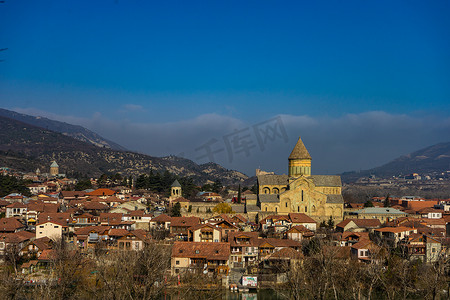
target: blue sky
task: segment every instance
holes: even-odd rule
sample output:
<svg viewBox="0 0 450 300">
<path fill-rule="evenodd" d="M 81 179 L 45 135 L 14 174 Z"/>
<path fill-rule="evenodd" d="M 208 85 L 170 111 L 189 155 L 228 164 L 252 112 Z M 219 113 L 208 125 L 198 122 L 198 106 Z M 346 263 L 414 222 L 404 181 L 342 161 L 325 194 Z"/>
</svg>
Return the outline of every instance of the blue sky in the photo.
<svg viewBox="0 0 450 300">
<path fill-rule="evenodd" d="M 199 155 L 190 153 L 210 139 L 218 139 L 224 145 L 224 136 L 280 115 L 289 138 L 248 155 L 234 155 L 232 163 L 226 153 L 216 162 L 250 174 L 259 166 L 282 173 L 286 171 L 286 159 L 298 136 L 302 136 L 313 157 L 313 172 L 332 173 L 376 166 L 398 156 L 438 142 L 449 141 L 450 124 L 450 1 L 440 1 L 303 1 L 37 1 L 7 0 L 0 8 L 0 47 L 9 49 L 0 53 L 0 107 L 83 125 L 130 149 L 154 155 L 182 154 L 194 159 Z"/>
</svg>

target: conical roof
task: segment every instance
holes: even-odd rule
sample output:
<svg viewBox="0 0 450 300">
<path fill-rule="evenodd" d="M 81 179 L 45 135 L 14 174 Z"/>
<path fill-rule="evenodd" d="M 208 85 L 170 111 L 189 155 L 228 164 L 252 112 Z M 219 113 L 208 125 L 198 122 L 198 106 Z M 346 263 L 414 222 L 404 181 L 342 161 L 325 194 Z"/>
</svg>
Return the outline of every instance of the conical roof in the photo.
<svg viewBox="0 0 450 300">
<path fill-rule="evenodd" d="M 289 157 L 289 160 L 298 159 L 311 159 L 311 157 L 308 151 L 302 141 L 300 137 L 299 137 L 298 141 L 291 153 Z"/>
<path fill-rule="evenodd" d="M 57 161 L 53 161 L 51 165 L 49 166 L 52 167 L 59 167 L 57 163 L 55 162 Z"/>
<path fill-rule="evenodd" d="M 181 184 L 177 181 L 179 180 L 176 180 L 172 183 L 171 187 L 181 187 Z"/>
</svg>

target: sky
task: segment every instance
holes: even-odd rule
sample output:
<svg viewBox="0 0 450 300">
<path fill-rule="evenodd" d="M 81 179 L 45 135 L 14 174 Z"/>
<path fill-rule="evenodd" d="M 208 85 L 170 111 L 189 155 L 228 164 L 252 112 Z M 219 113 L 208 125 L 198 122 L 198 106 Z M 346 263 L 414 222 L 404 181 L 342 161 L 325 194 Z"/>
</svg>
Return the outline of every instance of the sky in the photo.
<svg viewBox="0 0 450 300">
<path fill-rule="evenodd" d="M 83 126 L 131 150 L 156 156 L 177 155 L 192 159 L 198 163 L 213 161 L 251 176 L 257 167 L 282 174 L 287 172 L 287 158 L 300 135 L 312 157 L 312 173 L 317 174 L 333 174 L 379 166 L 399 156 L 437 143 L 450 142 L 450 1 L 140 1 L 136 0 L 94 1 L 44 0 L 40 1 L 6 0 L 0 7 L 0 48 L 7 50 L 0 51 L 0 107 L 28 114 L 42 116 Z"/>
</svg>

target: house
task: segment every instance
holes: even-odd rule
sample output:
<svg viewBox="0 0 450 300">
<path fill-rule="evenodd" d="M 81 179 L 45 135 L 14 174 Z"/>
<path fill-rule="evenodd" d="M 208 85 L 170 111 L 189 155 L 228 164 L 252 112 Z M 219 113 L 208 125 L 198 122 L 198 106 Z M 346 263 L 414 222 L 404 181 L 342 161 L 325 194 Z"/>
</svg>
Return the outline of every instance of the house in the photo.
<svg viewBox="0 0 450 300">
<path fill-rule="evenodd" d="M 387 227 L 376 229 L 374 231 L 375 235 L 376 235 L 380 238 L 394 244 L 395 245 L 401 240 L 410 235 L 414 233 L 417 233 L 417 229 L 408 227 L 404 227 L 400 226 L 402 227 Z"/>
<path fill-rule="evenodd" d="M 279 233 L 283 232 L 287 230 L 291 227 L 292 223 L 289 217 L 285 215 L 269 215 L 260 221 L 260 227 L 262 231 L 272 231 L 278 233 Z"/>
<path fill-rule="evenodd" d="M 131 231 L 127 234 L 121 237 L 117 240 L 119 250 L 141 250 L 144 248 L 145 244 L 149 242 L 149 238 L 144 230 L 133 230 L 135 231 Z"/>
<path fill-rule="evenodd" d="M 369 232 L 352 232 L 344 231 L 341 235 L 338 244 L 342 247 L 352 246 L 353 245 L 363 240 L 369 240 Z"/>
<path fill-rule="evenodd" d="M 228 235 L 228 241 L 230 244 L 231 250 L 230 259 L 230 263 L 232 267 L 246 267 L 249 263 L 253 263 L 257 261 L 258 257 L 258 247 L 259 245 L 258 232 L 242 232 L 233 232 Z"/>
<path fill-rule="evenodd" d="M 15 202 L 7 206 L 6 207 L 6 217 L 8 218 L 13 217 L 22 219 L 26 219 L 27 207 L 27 205 L 23 203 L 19 202 Z"/>
<path fill-rule="evenodd" d="M 336 225 L 336 230 L 340 232 L 351 231 L 355 232 L 368 231 L 372 231 L 373 229 L 381 227 L 381 223 L 379 219 L 346 219 Z"/>
<path fill-rule="evenodd" d="M 51 239 L 47 237 L 43 237 L 29 242 L 28 245 L 25 246 L 22 251 L 24 256 L 31 257 L 36 257 L 36 258 L 40 256 L 44 250 L 51 249 L 53 243 Z"/>
<path fill-rule="evenodd" d="M 47 191 L 47 185 L 43 184 L 36 183 L 32 183 L 32 184 L 27 185 L 28 189 L 30 190 L 31 194 L 36 195 L 40 193 L 46 193 Z"/>
<path fill-rule="evenodd" d="M 47 237 L 53 240 L 54 241 L 60 240 L 62 237 L 63 229 L 64 225 L 66 227 L 68 226 L 63 224 L 56 221 L 45 221 L 45 222 L 37 224 L 36 227 L 36 239 L 38 239 L 43 237 Z"/>
<path fill-rule="evenodd" d="M 297 241 L 301 241 L 304 239 L 309 239 L 313 237 L 314 236 L 314 232 L 302 225 L 292 226 L 287 232 L 286 230 L 285 234 L 286 238 Z"/>
<path fill-rule="evenodd" d="M 429 207 L 425 207 L 427 208 L 420 209 L 418 212 L 422 218 L 437 219 L 441 219 L 443 214 L 443 210 Z"/>
<path fill-rule="evenodd" d="M 155 230 L 170 230 L 170 226 L 172 217 L 169 216 L 165 214 L 162 214 L 150 220 L 150 229 Z"/>
<path fill-rule="evenodd" d="M 107 205 L 100 202 L 94 201 L 88 201 L 86 202 L 85 202 L 81 205 L 84 211 L 92 214 L 97 216 L 101 213 L 104 213 L 109 211 L 110 207 Z"/>
<path fill-rule="evenodd" d="M 384 223 L 400 217 L 406 217 L 408 213 L 393 208 L 387 207 L 367 207 L 353 212 L 349 212 L 348 216 L 352 218 L 363 219 L 378 219 L 382 223 Z"/>
<path fill-rule="evenodd" d="M 362 260 L 363 261 L 367 261 L 374 257 L 379 251 L 381 249 L 378 246 L 368 239 L 364 239 L 356 243 L 351 246 L 351 257 L 354 259 Z"/>
<path fill-rule="evenodd" d="M 205 242 L 175 242 L 172 248 L 171 263 L 171 273 L 174 275 L 188 271 L 193 271 L 204 272 L 212 274 L 223 274 L 227 275 L 229 271 L 230 243 L 220 242 L 215 243 Z"/>
<path fill-rule="evenodd" d="M 199 242 L 221 242 L 222 240 L 222 230 L 215 226 L 207 223 L 205 224 L 198 224 L 193 226 L 188 229 L 189 231 L 188 241 Z"/>
<path fill-rule="evenodd" d="M 22 250 L 27 242 L 31 241 L 35 239 L 35 234 L 31 232 L 25 231 L 20 231 L 12 233 L 0 233 L 0 257 L 12 252 L 15 253 L 22 254 Z"/>
<path fill-rule="evenodd" d="M 23 224 L 18 220 L 15 218 L 11 217 L 9 218 L 1 218 L 0 221 L 0 233 L 12 233 L 20 231 L 25 229 L 25 225 Z"/>
<path fill-rule="evenodd" d="M 188 239 L 189 232 L 188 231 L 189 228 L 194 226 L 198 224 L 200 224 L 200 218 L 196 217 L 173 217 L 171 218 L 170 229 L 170 233 L 178 238 L 178 239 L 187 241 Z"/>
<path fill-rule="evenodd" d="M 305 227 L 310 230 L 315 231 L 317 227 L 317 222 L 313 219 L 307 215 L 303 213 L 289 213 L 288 215 L 293 227 L 294 226 L 301 225 Z"/>
<path fill-rule="evenodd" d="M 403 242 L 401 246 L 405 249 L 404 253 L 409 260 L 413 260 L 418 259 L 424 262 L 428 263 L 437 261 L 442 253 L 442 246 L 441 242 L 437 239 L 423 234 L 411 234 L 407 240 Z"/>
<path fill-rule="evenodd" d="M 92 247 L 94 247 L 97 243 L 102 242 L 108 241 L 109 237 L 109 231 L 111 228 L 111 226 L 88 226 L 77 229 L 74 233 L 74 243 L 78 248 L 85 249 Z"/>
</svg>

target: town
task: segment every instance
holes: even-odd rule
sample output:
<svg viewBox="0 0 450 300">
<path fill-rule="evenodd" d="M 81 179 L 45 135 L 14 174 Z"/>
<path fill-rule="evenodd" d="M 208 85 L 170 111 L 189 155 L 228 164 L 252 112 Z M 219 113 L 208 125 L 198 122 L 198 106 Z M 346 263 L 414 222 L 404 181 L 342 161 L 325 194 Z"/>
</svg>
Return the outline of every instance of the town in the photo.
<svg viewBox="0 0 450 300">
<path fill-rule="evenodd" d="M 68 179 L 60 171 L 56 161 L 51 162 L 48 172 L 19 173 L 2 167 L 2 187 L 27 182 L 18 192 L 6 194 L 0 201 L 0 253 L 3 263 L 3 281 L 12 281 L 2 287 L 10 295 L 33 293 L 58 293 L 60 299 L 75 294 L 81 297 L 103 290 L 104 297 L 118 297 L 132 288 L 136 296 L 153 298 L 165 293 L 183 290 L 183 298 L 190 293 L 206 292 L 212 299 L 224 290 L 243 292 L 260 289 L 273 289 L 287 298 L 328 298 L 333 296 L 378 298 L 384 295 L 395 298 L 400 295 L 440 296 L 447 287 L 450 219 L 450 199 L 427 199 L 416 197 L 375 197 L 364 203 L 344 203 L 340 176 L 311 175 L 311 156 L 300 138 L 289 156 L 289 175 L 277 175 L 257 169 L 257 184 L 251 187 L 225 187 L 215 181 L 193 190 L 192 182 L 166 174 L 144 174 L 137 179 L 118 174 L 85 180 Z"/>
</svg>

